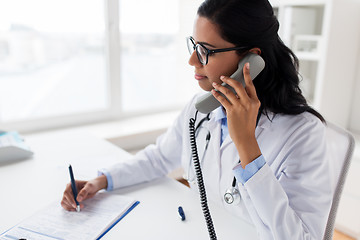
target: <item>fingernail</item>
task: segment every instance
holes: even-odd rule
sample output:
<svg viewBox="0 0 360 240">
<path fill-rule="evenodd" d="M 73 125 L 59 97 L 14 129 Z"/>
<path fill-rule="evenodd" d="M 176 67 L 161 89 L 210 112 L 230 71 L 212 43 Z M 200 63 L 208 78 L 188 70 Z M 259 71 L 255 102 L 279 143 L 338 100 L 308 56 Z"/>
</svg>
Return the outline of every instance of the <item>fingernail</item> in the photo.
<svg viewBox="0 0 360 240">
<path fill-rule="evenodd" d="M 80 195 L 77 199 L 79 202 L 82 201 L 82 197 Z"/>
<path fill-rule="evenodd" d="M 220 78 L 222 81 L 225 77 L 226 76 L 220 76 Z"/>
<path fill-rule="evenodd" d="M 249 63 L 248 63 L 246 63 L 246 69 L 248 69 L 249 71 L 250 65 Z"/>
<path fill-rule="evenodd" d="M 217 83 L 215 82 L 212 83 L 213 86 L 217 86 Z"/>
</svg>

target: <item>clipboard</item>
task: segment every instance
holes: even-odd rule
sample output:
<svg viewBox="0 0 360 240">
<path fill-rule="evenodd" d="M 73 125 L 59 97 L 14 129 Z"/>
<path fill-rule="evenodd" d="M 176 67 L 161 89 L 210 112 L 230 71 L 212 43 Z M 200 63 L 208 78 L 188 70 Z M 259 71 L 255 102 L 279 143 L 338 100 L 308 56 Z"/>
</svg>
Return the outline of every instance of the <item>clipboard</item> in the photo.
<svg viewBox="0 0 360 240">
<path fill-rule="evenodd" d="M 137 206 L 140 202 L 125 196 L 118 195 L 105 192 L 97 193 L 93 198 L 84 201 L 84 208 L 79 212 L 72 212 L 64 210 L 57 201 L 53 203 L 11 228 L 0 235 L 0 240 L 27 239 L 41 239 L 45 240 L 64 239 L 75 239 L 79 240 L 100 239 Z"/>
</svg>

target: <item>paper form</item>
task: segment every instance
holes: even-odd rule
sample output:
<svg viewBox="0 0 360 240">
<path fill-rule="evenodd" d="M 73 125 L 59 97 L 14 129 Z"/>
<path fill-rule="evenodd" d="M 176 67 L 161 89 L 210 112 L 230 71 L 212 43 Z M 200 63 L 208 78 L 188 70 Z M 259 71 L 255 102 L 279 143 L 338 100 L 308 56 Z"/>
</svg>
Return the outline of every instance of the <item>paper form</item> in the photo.
<svg viewBox="0 0 360 240">
<path fill-rule="evenodd" d="M 20 238 L 29 239 L 54 240 L 55 239 L 74 239 L 81 240 L 96 239 L 124 214 L 130 208 L 134 205 L 135 201 L 127 197 L 105 193 L 100 193 L 91 199 L 84 201 L 84 208 L 79 212 L 70 212 L 65 210 L 61 207 L 60 202 L 56 202 L 43 209 L 34 215 L 4 233 L 0 237 L 1 240 L 20 239 Z"/>
</svg>

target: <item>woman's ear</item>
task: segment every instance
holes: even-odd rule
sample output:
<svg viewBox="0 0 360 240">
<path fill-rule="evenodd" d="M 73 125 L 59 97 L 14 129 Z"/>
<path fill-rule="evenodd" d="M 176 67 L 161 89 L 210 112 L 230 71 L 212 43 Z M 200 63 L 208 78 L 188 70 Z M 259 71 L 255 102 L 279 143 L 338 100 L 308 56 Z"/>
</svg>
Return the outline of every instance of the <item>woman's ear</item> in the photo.
<svg viewBox="0 0 360 240">
<path fill-rule="evenodd" d="M 261 55 L 261 51 L 260 48 L 253 48 L 249 50 L 249 52 L 259 55 Z"/>
</svg>

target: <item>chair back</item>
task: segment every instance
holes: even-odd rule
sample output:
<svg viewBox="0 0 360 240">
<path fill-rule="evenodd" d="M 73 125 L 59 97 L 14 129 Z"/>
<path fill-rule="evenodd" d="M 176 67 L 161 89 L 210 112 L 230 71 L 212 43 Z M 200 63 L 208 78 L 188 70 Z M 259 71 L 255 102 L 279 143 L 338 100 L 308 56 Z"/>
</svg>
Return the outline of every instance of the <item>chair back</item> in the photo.
<svg viewBox="0 0 360 240">
<path fill-rule="evenodd" d="M 333 236 L 334 226 L 338 207 L 347 174 L 349 168 L 355 145 L 355 141 L 353 136 L 345 130 L 327 121 L 326 139 L 327 145 L 327 158 L 329 159 L 330 163 L 331 184 L 333 192 L 333 198 L 331 207 L 325 231 L 323 240 L 332 240 Z"/>
</svg>

